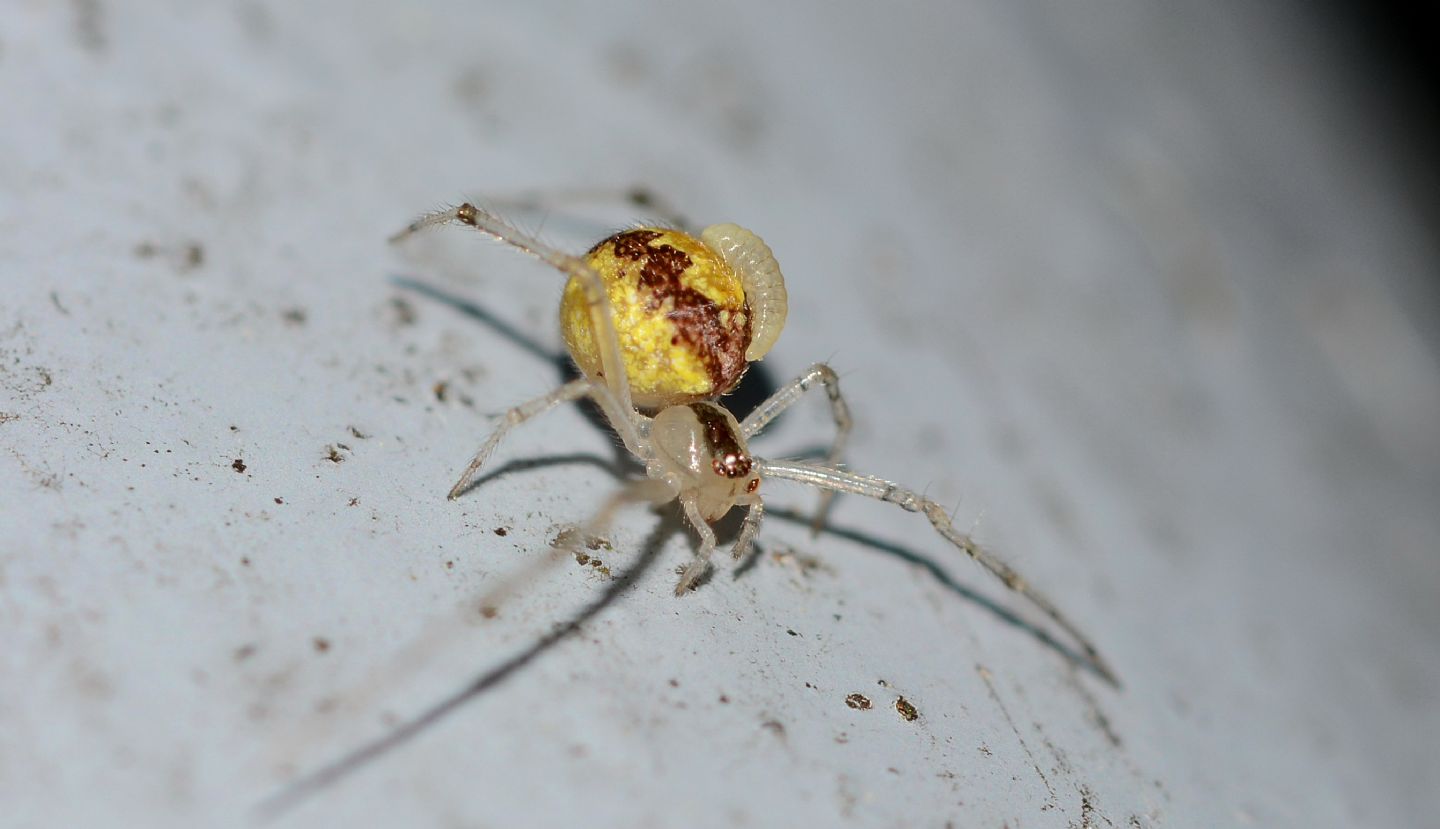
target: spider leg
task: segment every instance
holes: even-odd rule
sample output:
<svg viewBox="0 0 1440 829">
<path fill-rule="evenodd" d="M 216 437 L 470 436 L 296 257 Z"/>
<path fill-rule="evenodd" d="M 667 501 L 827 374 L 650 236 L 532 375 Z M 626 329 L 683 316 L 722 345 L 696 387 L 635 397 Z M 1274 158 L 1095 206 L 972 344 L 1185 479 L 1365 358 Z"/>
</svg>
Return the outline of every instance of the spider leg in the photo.
<svg viewBox="0 0 1440 829">
<path fill-rule="evenodd" d="M 696 500 L 692 497 L 681 494 L 680 498 L 685 515 L 700 537 L 701 544 L 690 564 L 685 567 L 675 589 L 675 595 L 681 595 L 690 590 L 709 568 L 709 562 L 717 543 L 714 531 L 700 513 Z"/>
<path fill-rule="evenodd" d="M 448 500 L 454 500 L 465 490 L 506 435 L 517 426 L 564 403 L 574 401 L 591 392 L 592 384 L 586 379 L 576 379 L 540 397 L 525 402 L 508 410 L 503 420 L 491 433 L 447 495 Z"/>
<path fill-rule="evenodd" d="M 636 185 L 628 188 L 611 187 L 565 189 L 522 192 L 508 197 L 486 198 L 491 207 L 507 211 L 514 210 L 538 212 L 560 210 L 580 204 L 620 205 L 639 210 L 642 216 L 655 219 L 665 226 L 694 234 L 694 230 L 689 223 L 668 200 L 644 185 Z"/>
<path fill-rule="evenodd" d="M 830 402 L 836 433 L 826 460 L 827 465 L 833 467 L 839 464 L 848 440 L 852 425 L 850 413 L 839 388 L 839 378 L 826 363 L 816 363 L 801 375 L 777 391 L 749 415 L 741 424 L 742 435 L 747 439 L 755 435 L 786 409 L 793 405 L 817 383 L 823 385 Z M 822 490 L 816 513 L 811 525 L 812 536 L 818 535 L 823 526 L 831 503 L 836 494 L 835 490 Z"/>
<path fill-rule="evenodd" d="M 514 227 L 499 217 L 468 203 L 422 216 L 391 237 L 389 242 L 397 243 L 426 228 L 441 224 L 456 223 L 468 226 L 537 258 L 579 282 L 585 289 L 593 328 L 600 353 L 602 371 L 611 399 L 595 396 L 598 402 L 630 451 L 643 458 L 643 446 L 634 423 L 635 414 L 630 388 L 613 320 L 613 312 L 601 276 L 581 259 L 547 245 Z"/>
<path fill-rule="evenodd" d="M 731 550 L 732 558 L 738 560 L 744 557 L 749 551 L 763 519 L 764 511 L 763 499 L 754 495 L 752 500 L 749 504 L 746 515 L 742 524 L 738 537 Z"/>
<path fill-rule="evenodd" d="M 856 474 L 821 465 L 801 462 L 779 462 L 754 458 L 762 476 L 796 481 L 830 491 L 860 495 L 895 504 L 908 511 L 923 513 L 941 536 L 968 555 L 1015 592 L 1021 595 L 1039 609 L 1078 643 L 1093 668 L 1113 685 L 1119 686 L 1117 677 L 1088 638 L 1046 597 L 1028 584 L 1016 571 L 979 545 L 969 536 L 957 530 L 941 505 L 895 483 L 876 477 Z"/>
</svg>

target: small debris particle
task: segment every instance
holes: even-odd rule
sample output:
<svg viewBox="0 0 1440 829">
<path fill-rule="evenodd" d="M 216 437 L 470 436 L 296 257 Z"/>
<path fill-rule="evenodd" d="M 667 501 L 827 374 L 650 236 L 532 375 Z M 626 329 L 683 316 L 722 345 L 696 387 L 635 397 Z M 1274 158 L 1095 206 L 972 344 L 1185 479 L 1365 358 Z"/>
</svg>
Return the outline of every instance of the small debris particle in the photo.
<svg viewBox="0 0 1440 829">
<path fill-rule="evenodd" d="M 417 317 L 417 313 L 411 303 L 403 297 L 394 297 L 390 300 L 390 304 L 395 316 L 396 323 L 401 326 L 407 326 L 415 324 Z"/>
<path fill-rule="evenodd" d="M 583 552 L 577 552 L 575 555 L 575 559 L 579 564 L 584 565 L 588 564 L 591 560 L 591 557 L 587 554 Z"/>
<path fill-rule="evenodd" d="M 134 250 L 134 255 L 138 258 L 150 258 L 154 256 L 158 253 L 158 247 L 152 242 L 146 241 L 137 244 Z"/>
<path fill-rule="evenodd" d="M 852 693 L 845 698 L 845 702 L 848 707 L 859 710 L 869 710 L 873 707 L 870 699 L 859 693 Z"/>
<path fill-rule="evenodd" d="M 895 709 L 902 719 L 912 722 L 919 718 L 919 713 L 915 706 L 902 696 L 897 698 L 894 704 Z"/>
<path fill-rule="evenodd" d="M 443 564 L 447 570 L 453 570 L 454 566 L 454 560 L 448 560 Z"/>
<path fill-rule="evenodd" d="M 251 559 L 248 557 L 242 557 L 240 560 L 240 564 L 245 567 L 251 566 Z"/>
<path fill-rule="evenodd" d="M 728 695 L 721 693 L 718 698 L 719 703 L 724 704 L 729 704 L 730 700 Z"/>
<path fill-rule="evenodd" d="M 772 732 L 778 737 L 783 739 L 786 735 L 786 730 L 783 724 L 777 720 L 768 720 L 762 723 L 762 727 Z"/>
<path fill-rule="evenodd" d="M 0 412 L 0 424 L 20 419 L 21 415 L 7 412 Z"/>
<path fill-rule="evenodd" d="M 191 243 L 186 246 L 184 254 L 184 264 L 187 269 L 193 269 L 203 265 L 205 257 L 204 248 L 198 243 Z"/>
<path fill-rule="evenodd" d="M 359 502 L 359 497 L 353 497 L 349 499 L 348 504 L 351 507 L 358 506 Z"/>
<path fill-rule="evenodd" d="M 494 619 L 498 614 L 498 610 L 493 606 L 489 605 L 485 605 L 480 608 L 480 615 L 487 619 Z"/>
<path fill-rule="evenodd" d="M 678 688 L 680 684 L 678 679 L 671 678 L 668 681 L 669 686 L 673 688 Z"/>
<path fill-rule="evenodd" d="M 339 464 L 346 459 L 340 453 L 339 445 L 331 445 L 327 445 L 325 458 L 333 463 Z"/>
<path fill-rule="evenodd" d="M 233 432 L 238 432 L 240 428 L 236 425 L 231 425 L 229 426 L 229 430 Z"/>
<path fill-rule="evenodd" d="M 315 637 L 313 641 L 313 646 L 317 653 L 325 653 L 329 651 L 331 644 L 329 640 L 323 637 Z"/>
<path fill-rule="evenodd" d="M 890 686 L 886 680 L 882 678 L 882 679 L 877 680 L 877 684 L 882 687 L 889 688 Z"/>
<path fill-rule="evenodd" d="M 246 644 L 237 648 L 234 652 L 233 657 L 236 662 L 243 661 L 254 655 L 257 649 L 255 645 L 251 644 Z"/>
<path fill-rule="evenodd" d="M 786 633 L 791 636 L 800 636 L 797 632 L 792 629 L 788 629 L 787 628 Z"/>
<path fill-rule="evenodd" d="M 276 497 L 273 499 L 275 504 L 280 505 L 284 504 L 283 498 L 279 497 Z"/>
<path fill-rule="evenodd" d="M 231 466 L 234 471 L 241 474 L 245 473 L 247 466 L 243 460 L 238 458 L 233 460 Z"/>
<path fill-rule="evenodd" d="M 443 403 L 447 401 L 448 397 L 449 383 L 446 381 L 439 381 L 433 385 L 433 393 L 437 400 Z"/>
<path fill-rule="evenodd" d="M 296 307 L 284 310 L 281 314 L 282 320 L 287 324 L 295 326 L 302 326 L 308 321 L 308 314 L 305 309 Z"/>
<path fill-rule="evenodd" d="M 502 537 L 506 537 L 508 534 L 508 529 L 504 527 L 496 527 L 493 531 L 496 536 Z"/>
<path fill-rule="evenodd" d="M 351 435 L 357 439 L 361 439 L 362 440 L 367 439 L 371 436 L 352 425 L 347 428 Z"/>
<path fill-rule="evenodd" d="M 586 539 L 586 547 L 592 551 L 603 549 L 613 551 L 613 548 L 607 539 L 592 536 Z"/>
</svg>

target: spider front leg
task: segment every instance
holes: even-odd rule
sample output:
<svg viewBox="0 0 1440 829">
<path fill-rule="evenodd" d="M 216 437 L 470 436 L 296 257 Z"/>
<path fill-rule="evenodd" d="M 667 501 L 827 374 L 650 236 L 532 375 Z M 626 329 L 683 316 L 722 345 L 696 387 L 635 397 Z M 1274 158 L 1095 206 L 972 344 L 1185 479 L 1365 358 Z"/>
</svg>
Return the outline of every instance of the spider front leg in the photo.
<svg viewBox="0 0 1440 829">
<path fill-rule="evenodd" d="M 545 244 L 512 226 L 500 218 L 469 203 L 423 216 L 390 238 L 390 243 L 397 243 L 426 228 L 439 224 L 458 223 L 472 228 L 538 258 L 581 284 L 584 288 L 590 320 L 598 348 L 604 382 L 610 393 L 608 397 L 596 395 L 597 402 L 630 451 L 642 457 L 640 435 L 634 424 L 635 413 L 629 381 L 614 324 L 613 311 L 601 276 L 583 260 Z"/>
<path fill-rule="evenodd" d="M 761 430 L 786 409 L 793 405 L 807 392 L 818 384 L 822 385 L 828 396 L 836 431 L 830 450 L 826 457 L 826 465 L 833 467 L 839 464 L 848 440 L 852 422 L 848 407 L 840 391 L 838 376 L 826 363 L 815 363 L 804 373 L 777 391 L 752 412 L 741 424 L 742 435 L 748 440 Z M 830 504 L 837 493 L 833 490 L 823 490 L 811 527 L 812 535 L 817 535 L 823 526 Z"/>
<path fill-rule="evenodd" d="M 527 401 L 507 411 L 503 421 L 495 428 L 446 496 L 450 500 L 456 499 L 468 486 L 506 435 L 517 426 L 564 403 L 579 399 L 592 391 L 592 384 L 587 379 L 579 379 L 570 382 L 541 397 Z"/>
<path fill-rule="evenodd" d="M 1106 680 L 1118 687 L 1118 679 L 1091 641 L 1047 598 L 1028 584 L 1017 572 L 976 543 L 972 538 L 956 529 L 944 508 L 939 504 L 895 483 L 880 478 L 847 472 L 823 465 L 798 462 L 778 462 L 754 458 L 762 477 L 793 480 L 832 492 L 856 494 L 895 504 L 908 511 L 923 513 L 940 535 L 980 564 L 1013 591 L 1021 595 L 1044 613 L 1079 645 L 1091 666 Z"/>
</svg>

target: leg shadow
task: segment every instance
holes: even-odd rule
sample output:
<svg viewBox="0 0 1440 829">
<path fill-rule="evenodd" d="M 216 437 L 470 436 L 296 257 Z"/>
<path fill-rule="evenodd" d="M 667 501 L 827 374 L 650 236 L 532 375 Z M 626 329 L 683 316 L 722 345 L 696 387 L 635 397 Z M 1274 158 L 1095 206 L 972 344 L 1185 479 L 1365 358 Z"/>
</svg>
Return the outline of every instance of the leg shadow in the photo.
<svg viewBox="0 0 1440 829">
<path fill-rule="evenodd" d="M 1024 632 L 1035 639 L 1043 646 L 1057 653 L 1073 666 L 1090 672 L 1109 684 L 1115 683 L 1078 650 L 1061 642 L 1046 630 L 992 599 L 954 580 L 948 571 L 931 559 L 905 547 L 858 530 L 841 527 L 828 520 L 822 532 L 866 546 L 920 567 L 944 587 L 969 602 L 982 608 L 1004 623 Z M 766 509 L 766 517 L 809 526 L 814 516 L 783 508 Z M 754 567 L 753 557 L 735 571 L 737 577 Z"/>
<path fill-rule="evenodd" d="M 492 690 L 560 643 L 580 631 L 583 626 L 635 586 L 641 575 L 653 565 L 670 536 L 684 528 L 673 513 L 660 521 L 645 542 L 640 558 L 621 575 L 608 585 L 601 594 L 572 617 L 513 656 L 477 676 L 458 691 L 432 705 L 417 716 L 393 729 L 390 733 L 358 748 L 327 765 L 296 780 L 277 793 L 263 800 L 254 810 L 254 818 L 265 823 L 279 817 L 349 777 L 435 726 L 460 708 Z"/>
<path fill-rule="evenodd" d="M 463 490 L 456 497 L 462 497 L 490 482 L 507 475 L 555 466 L 586 465 L 602 470 L 619 481 L 625 481 L 628 473 L 636 466 L 632 463 L 620 465 L 617 460 L 607 461 L 592 454 L 574 453 L 513 460 L 497 467 L 484 475 L 476 478 Z"/>
</svg>

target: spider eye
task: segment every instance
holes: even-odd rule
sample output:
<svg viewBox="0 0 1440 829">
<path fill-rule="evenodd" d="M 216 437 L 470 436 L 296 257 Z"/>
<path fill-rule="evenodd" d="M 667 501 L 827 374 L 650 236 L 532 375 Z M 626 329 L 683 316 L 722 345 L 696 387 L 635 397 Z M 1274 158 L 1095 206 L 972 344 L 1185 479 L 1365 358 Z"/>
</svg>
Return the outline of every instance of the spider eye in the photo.
<svg viewBox="0 0 1440 829">
<path fill-rule="evenodd" d="M 758 477 L 751 480 L 746 487 L 746 492 L 749 494 L 753 494 L 758 488 L 760 484 L 760 480 Z"/>
<path fill-rule="evenodd" d="M 728 452 L 712 459 L 711 465 L 714 472 L 721 477 L 734 478 L 748 474 L 751 467 L 751 461 L 749 457 L 740 453 Z"/>
</svg>

